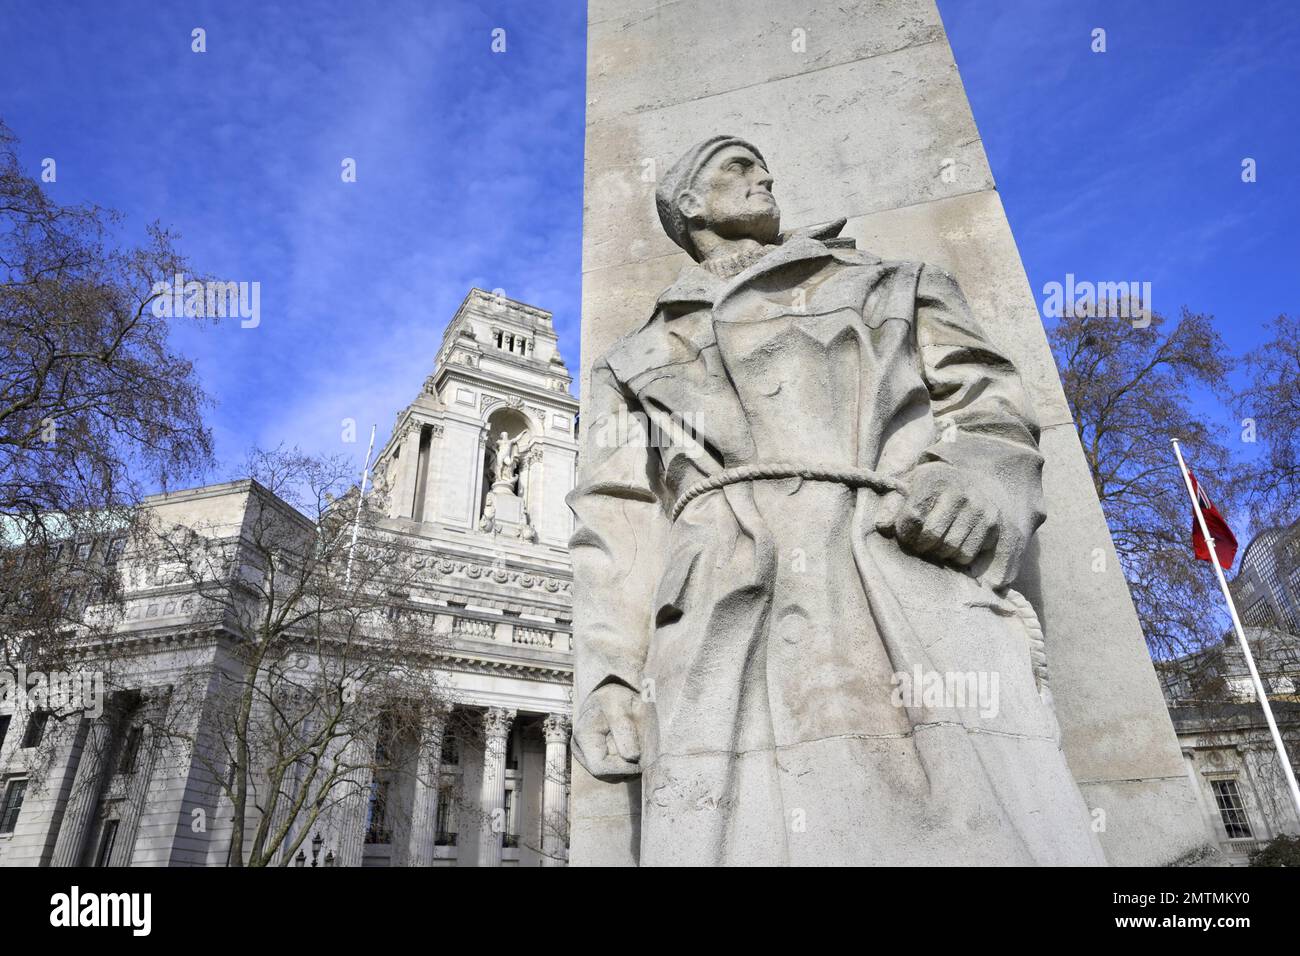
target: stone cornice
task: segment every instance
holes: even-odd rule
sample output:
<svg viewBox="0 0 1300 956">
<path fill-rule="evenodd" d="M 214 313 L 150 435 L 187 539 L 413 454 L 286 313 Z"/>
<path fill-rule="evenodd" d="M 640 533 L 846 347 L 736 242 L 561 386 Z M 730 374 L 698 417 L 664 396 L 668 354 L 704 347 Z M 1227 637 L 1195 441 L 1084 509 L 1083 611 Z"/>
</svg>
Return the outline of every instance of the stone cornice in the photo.
<svg viewBox="0 0 1300 956">
<path fill-rule="evenodd" d="M 446 363 L 439 366 L 434 375 L 440 389 L 454 372 L 457 381 L 462 381 L 480 388 L 489 387 L 519 394 L 543 404 L 553 403 L 576 413 L 580 402 L 567 391 L 567 387 L 562 391 L 552 386 L 537 386 L 532 383 L 475 367 Z M 553 372 L 546 372 L 552 382 L 561 376 Z"/>
<path fill-rule="evenodd" d="M 555 662 L 533 662 L 482 656 L 471 652 L 455 650 L 442 650 L 436 656 L 442 666 L 449 670 L 462 673 L 513 677 L 567 685 L 573 682 L 573 666 Z"/>
</svg>

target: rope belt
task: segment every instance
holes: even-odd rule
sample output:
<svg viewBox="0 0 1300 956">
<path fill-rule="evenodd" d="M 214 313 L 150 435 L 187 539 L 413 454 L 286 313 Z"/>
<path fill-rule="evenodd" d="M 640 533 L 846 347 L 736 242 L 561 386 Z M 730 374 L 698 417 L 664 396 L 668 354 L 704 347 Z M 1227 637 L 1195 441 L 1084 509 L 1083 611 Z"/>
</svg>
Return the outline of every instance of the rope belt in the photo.
<svg viewBox="0 0 1300 956">
<path fill-rule="evenodd" d="M 672 507 L 671 518 L 675 521 L 690 502 L 701 495 L 728 485 L 742 482 L 796 478 L 813 481 L 835 482 L 850 487 L 869 487 L 881 493 L 892 491 L 903 492 L 906 486 L 899 480 L 882 475 L 870 469 L 797 464 L 789 462 L 775 461 L 728 468 L 691 486 L 677 498 Z"/>
<path fill-rule="evenodd" d="M 734 483 L 795 478 L 813 481 L 835 482 L 850 487 L 869 487 L 881 493 L 893 491 L 904 493 L 906 488 L 903 482 L 868 469 L 795 464 L 790 462 L 773 461 L 725 469 L 717 474 L 693 484 L 676 499 L 671 510 L 671 519 L 675 521 L 690 502 L 701 495 Z M 1000 597 L 1007 612 L 1019 619 L 1026 633 L 1030 649 L 1031 666 L 1040 695 L 1047 695 L 1049 684 L 1042 626 L 1031 603 L 1017 591 L 1009 588 Z"/>
</svg>

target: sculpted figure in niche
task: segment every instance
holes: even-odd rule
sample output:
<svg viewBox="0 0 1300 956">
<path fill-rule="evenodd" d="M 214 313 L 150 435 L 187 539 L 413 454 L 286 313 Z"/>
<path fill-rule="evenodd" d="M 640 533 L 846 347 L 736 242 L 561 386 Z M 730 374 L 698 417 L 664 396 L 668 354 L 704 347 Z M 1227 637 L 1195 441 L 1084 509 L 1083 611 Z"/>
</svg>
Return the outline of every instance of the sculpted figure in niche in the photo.
<svg viewBox="0 0 1300 956">
<path fill-rule="evenodd" d="M 692 148 L 665 176 L 656 195 L 665 232 L 694 259 L 659 297 L 646 322 L 615 345 L 592 369 L 581 480 L 569 499 L 577 520 L 574 536 L 576 687 L 574 756 L 590 773 L 607 782 L 641 775 L 640 862 L 650 864 L 1103 864 L 1084 799 L 1065 761 L 1046 689 L 1041 635 L 1032 606 L 1011 587 L 1044 514 L 1038 432 L 1016 369 L 981 328 L 951 274 L 919 262 L 881 261 L 838 236 L 844 223 L 784 233 L 764 155 L 743 139 L 718 135 Z M 626 433 L 629 420 L 669 442 Z"/>
<path fill-rule="evenodd" d="M 499 484 L 503 483 L 512 484 L 515 476 L 517 442 L 509 437 L 508 432 L 502 431 L 495 447 L 496 471 L 495 483 Z"/>
</svg>

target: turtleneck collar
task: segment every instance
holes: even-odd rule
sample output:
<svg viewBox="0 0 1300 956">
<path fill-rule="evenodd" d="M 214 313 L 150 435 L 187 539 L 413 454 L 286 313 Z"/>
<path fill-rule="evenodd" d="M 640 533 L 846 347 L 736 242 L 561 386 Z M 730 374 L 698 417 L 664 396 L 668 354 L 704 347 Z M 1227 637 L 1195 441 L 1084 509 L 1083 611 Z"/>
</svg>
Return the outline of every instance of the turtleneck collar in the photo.
<svg viewBox="0 0 1300 956">
<path fill-rule="evenodd" d="M 724 280 L 733 278 L 778 247 L 774 245 L 765 245 L 754 249 L 702 261 L 699 265 L 714 275 Z"/>
</svg>

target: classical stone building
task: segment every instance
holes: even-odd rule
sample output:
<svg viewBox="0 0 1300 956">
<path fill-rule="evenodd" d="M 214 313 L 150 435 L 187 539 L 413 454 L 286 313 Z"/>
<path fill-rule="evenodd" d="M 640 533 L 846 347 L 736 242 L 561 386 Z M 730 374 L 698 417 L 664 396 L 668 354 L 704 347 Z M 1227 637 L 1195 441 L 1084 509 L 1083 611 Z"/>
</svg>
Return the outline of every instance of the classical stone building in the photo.
<svg viewBox="0 0 1300 956">
<path fill-rule="evenodd" d="M 1300 825 L 1248 669 L 1234 636 L 1229 634 L 1223 643 L 1196 654 L 1160 665 L 1169 711 L 1180 742 L 1186 770 L 1208 828 L 1216 837 L 1227 862 L 1236 865 L 1246 864 L 1249 853 L 1279 834 L 1300 834 Z M 1293 633 L 1267 628 L 1246 627 L 1246 634 L 1293 766 L 1300 763 L 1300 639 Z"/>
<path fill-rule="evenodd" d="M 342 800 L 321 818 L 297 863 L 303 866 L 311 849 L 328 865 L 557 865 L 566 860 L 571 653 L 570 513 L 563 499 L 575 482 L 577 406 L 549 312 L 473 289 L 450 321 L 431 373 L 375 458 L 375 492 L 386 513 L 380 526 L 420 563 L 420 585 L 396 600 L 430 620 L 438 638 L 436 656 L 454 710 L 436 729 L 440 766 L 427 776 L 362 781 L 358 798 Z M 10 696 L 0 706 L 0 865 L 225 865 L 231 854 L 231 805 L 212 778 L 211 763 L 160 741 L 154 731 L 164 716 L 184 722 L 195 741 L 212 735 L 202 702 L 181 714 L 176 687 L 231 665 L 232 637 L 219 626 L 195 623 L 200 598 L 156 567 L 135 568 L 125 540 L 109 537 L 64 545 L 124 568 L 124 616 L 112 633 L 114 673 L 102 710 L 58 721 Z M 244 480 L 154 496 L 144 506 L 169 525 L 200 526 L 237 539 L 254 514 L 274 510 L 285 523 L 311 529 L 310 521 L 255 482 Z"/>
</svg>

